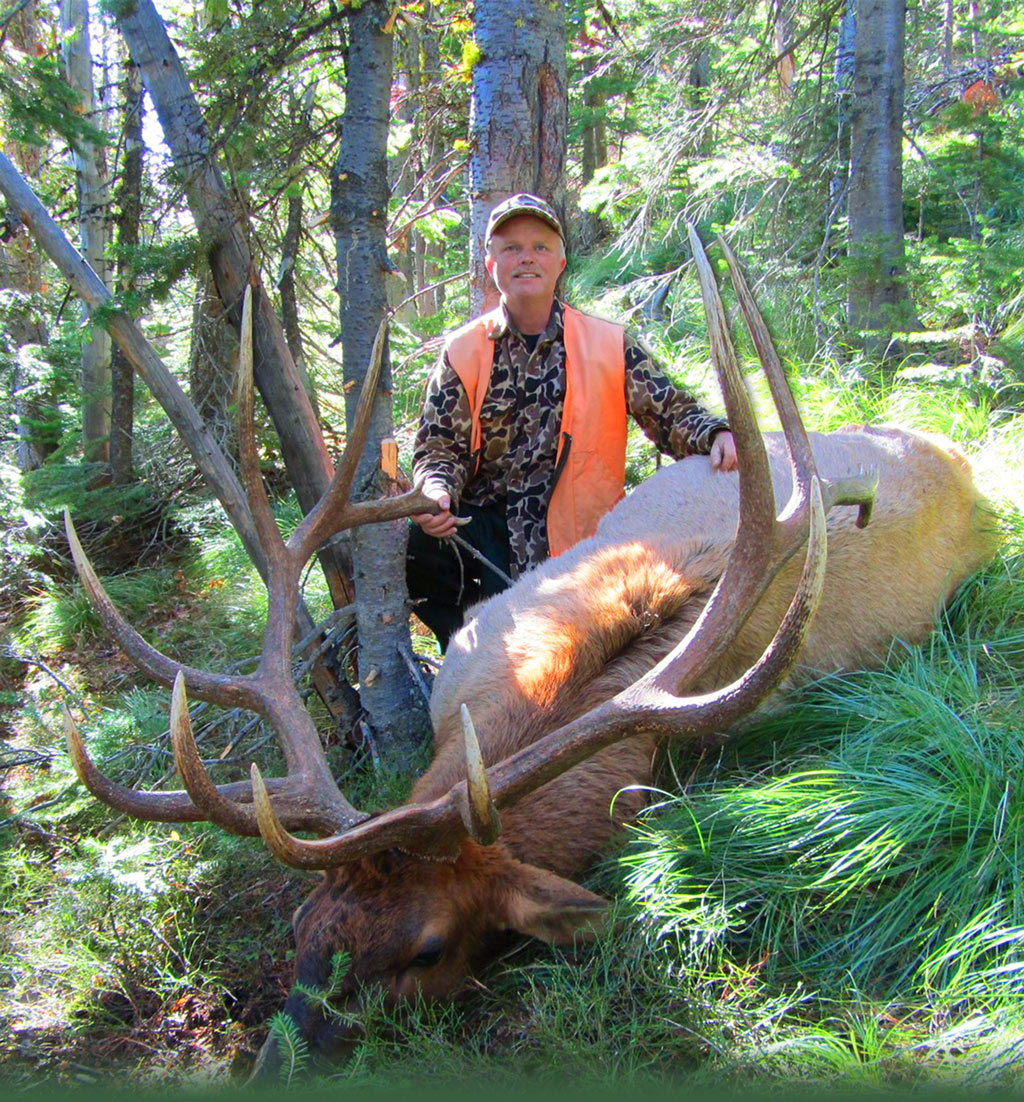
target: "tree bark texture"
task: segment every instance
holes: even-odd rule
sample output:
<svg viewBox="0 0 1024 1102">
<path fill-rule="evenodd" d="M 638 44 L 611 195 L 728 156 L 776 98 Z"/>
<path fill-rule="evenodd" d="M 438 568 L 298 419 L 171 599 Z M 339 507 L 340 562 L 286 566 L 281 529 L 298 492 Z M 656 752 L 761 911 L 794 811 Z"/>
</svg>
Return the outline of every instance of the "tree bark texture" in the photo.
<svg viewBox="0 0 1024 1102">
<path fill-rule="evenodd" d="M 142 204 L 143 154 L 142 124 L 144 107 L 141 76 L 131 60 L 126 58 L 122 83 L 122 98 L 124 115 L 122 148 L 123 156 L 116 199 L 116 234 L 120 253 L 117 282 L 120 295 L 134 291 L 131 258 L 125 253 L 139 245 Z M 110 467 L 114 485 L 125 485 L 132 480 L 133 454 L 134 368 L 121 348 L 115 344 L 111 357 L 111 381 L 112 389 L 110 445 Z"/>
<path fill-rule="evenodd" d="M 12 385 L 17 426 L 16 461 L 20 471 L 36 470 L 59 445 L 59 418 L 54 397 L 40 392 L 40 372 L 35 369 L 36 349 L 48 343 L 48 329 L 40 306 L 43 287 L 42 258 L 24 226 L 19 226 L 9 212 L 7 244 L 0 247 L 0 287 L 17 293 L 18 308 L 9 310 L 4 342 L 15 361 Z M 12 45 L 29 57 L 37 57 L 44 51 L 40 40 L 36 4 L 30 0 L 7 24 L 7 34 Z M 38 180 L 43 163 L 43 150 L 37 145 L 11 141 L 6 144 L 6 151 L 27 178 Z"/>
<path fill-rule="evenodd" d="M 284 461 L 301 507 L 308 512 L 327 488 L 333 469 L 317 420 L 275 311 L 258 278 L 247 240 L 246 219 L 227 189 L 211 148 L 207 129 L 183 67 L 152 0 L 136 0 L 132 5 L 117 9 L 117 22 L 154 104 L 201 238 L 208 251 L 209 260 L 220 297 L 237 332 L 241 322 L 241 305 L 246 284 L 254 284 L 254 378 L 279 435 Z M 338 546 L 329 546 L 319 553 L 336 607 L 350 602 L 352 593 L 347 564 Z"/>
<path fill-rule="evenodd" d="M 222 451 L 237 465 L 238 447 L 236 419 L 232 412 L 235 396 L 235 381 L 239 343 L 221 302 L 212 276 L 206 270 L 197 281 L 193 305 L 188 373 L 189 395 L 204 423 Z"/>
<path fill-rule="evenodd" d="M 851 154 L 849 195 L 847 202 L 850 243 L 850 280 L 848 290 L 848 327 L 868 351 L 879 352 L 887 348 L 892 332 L 906 322 L 908 301 L 904 275 L 902 181 L 903 65 L 905 18 L 905 0 L 858 0 L 850 145 Z"/>
<path fill-rule="evenodd" d="M 471 306 L 474 314 L 497 301 L 497 293 L 485 269 L 485 234 L 488 215 L 495 205 L 508 196 L 522 191 L 538 194 L 563 212 L 563 179 L 567 117 L 565 12 L 563 0 L 475 0 L 475 36 L 480 55 L 473 71 L 470 114 L 470 172 L 471 215 L 470 240 Z"/>
<path fill-rule="evenodd" d="M 386 228 L 388 194 L 386 153 L 393 58 L 393 39 L 383 28 L 390 10 L 384 0 L 367 0 L 351 14 L 343 135 L 332 181 L 332 218 L 336 235 L 347 420 L 349 431 L 377 331 L 387 309 L 387 277 Z M 406 764 L 412 749 L 429 729 L 424 702 L 401 655 L 409 648 L 405 555 L 408 522 L 404 520 L 354 529 L 352 543 L 359 649 L 360 699 L 381 754 L 393 762 Z M 391 374 L 387 350 L 366 447 L 356 475 L 357 494 L 364 497 L 379 491 L 379 441 L 392 435 Z"/>
<path fill-rule="evenodd" d="M 423 183 L 423 196 L 437 206 L 444 205 L 443 187 L 438 181 L 448 169 L 440 167 L 446 147 L 442 132 L 442 112 L 439 107 L 436 81 L 425 82 L 424 95 L 427 100 L 425 113 L 427 170 Z M 444 308 L 445 286 L 437 282 L 441 279 L 445 248 L 443 239 L 430 240 L 417 233 L 415 239 L 416 243 L 417 291 L 434 284 L 438 284 L 417 300 L 421 314 L 433 314 Z M 440 44 L 437 30 L 432 21 L 433 7 L 427 3 L 421 36 L 422 60 L 422 73 L 431 75 L 441 72 Z"/>
<path fill-rule="evenodd" d="M 847 0 L 839 25 L 834 73 L 836 102 L 836 146 L 837 170 L 830 182 L 830 210 L 840 204 L 848 189 L 850 180 L 849 168 L 850 152 L 850 120 L 853 89 L 857 18 L 857 0 Z"/>
<path fill-rule="evenodd" d="M 308 375 L 301 331 L 295 272 L 301 247 L 304 204 L 301 179 L 295 168 L 309 139 L 312 109 L 315 95 L 315 83 L 311 83 L 301 97 L 293 96 L 290 103 L 290 114 L 293 138 L 287 156 L 287 168 L 294 181 L 287 194 L 287 224 L 282 246 L 282 254 L 278 284 L 281 302 L 282 320 L 288 346 L 318 423 L 320 418 L 315 389 Z"/>
<path fill-rule="evenodd" d="M 298 307 L 298 300 L 294 275 L 296 259 L 300 248 L 303 211 L 303 195 L 299 192 L 287 198 L 287 224 L 283 244 L 282 272 L 279 284 L 283 325 L 289 349 L 301 378 L 305 379 L 305 360 Z M 309 386 L 308 391 L 311 404 L 318 418 L 315 394 Z"/>
<path fill-rule="evenodd" d="M 106 255 L 108 239 L 109 200 L 105 154 L 103 148 L 79 136 L 72 151 L 75 168 L 81 252 L 104 285 L 109 285 Z M 86 326 L 81 355 L 83 454 L 87 461 L 106 463 L 109 459 L 110 410 L 110 338 L 102 327 Z M 96 125 L 88 0 L 61 0 L 61 23 L 64 36 L 63 59 L 66 80 L 79 98 L 81 114 Z M 84 308 L 83 321 L 88 319 L 88 310 Z"/>
</svg>

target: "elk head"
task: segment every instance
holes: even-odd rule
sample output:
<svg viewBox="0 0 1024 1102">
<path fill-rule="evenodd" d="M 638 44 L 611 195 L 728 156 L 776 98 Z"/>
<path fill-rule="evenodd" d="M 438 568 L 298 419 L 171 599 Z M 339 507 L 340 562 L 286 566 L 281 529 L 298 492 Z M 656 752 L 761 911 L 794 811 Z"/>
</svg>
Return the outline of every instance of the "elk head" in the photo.
<svg viewBox="0 0 1024 1102">
<path fill-rule="evenodd" d="M 240 452 L 246 491 L 269 561 L 269 621 L 258 670 L 248 676 L 220 677 L 182 666 L 153 650 L 117 615 L 68 525 L 68 535 L 82 580 L 106 625 L 141 669 L 173 688 L 172 746 L 185 791 L 145 793 L 126 789 L 105 779 L 90 762 L 68 715 L 68 741 L 80 778 L 101 801 L 142 818 L 175 821 L 208 819 L 238 834 L 261 834 L 274 855 L 291 867 L 323 870 L 324 880 L 295 914 L 296 986 L 285 1008 L 312 1044 L 328 1051 L 352 1035 L 348 1017 L 366 986 L 381 990 L 389 1003 L 416 996 L 448 1000 L 462 991 L 477 962 L 511 931 L 563 944 L 598 923 L 606 905 L 600 898 L 559 875 L 517 860 L 500 837 L 500 812 L 616 741 L 638 734 L 692 737 L 725 728 L 754 708 L 788 672 L 801 647 L 821 589 L 825 559 L 825 513 L 834 504 L 860 504 L 864 521 L 874 489 L 870 476 L 822 485 L 784 375 L 736 262 L 726 248 L 735 286 L 782 421 L 794 474 L 793 497 L 778 518 L 765 452 L 743 385 L 711 269 L 695 232 L 690 233 L 708 315 L 712 349 L 739 455 L 741 497 L 738 535 L 724 574 L 695 626 L 665 658 L 629 688 L 509 757 L 485 767 L 471 720 L 464 709 L 462 743 L 443 752 L 464 755 L 465 778 L 438 791 L 436 763 L 419 782 L 409 804 L 371 817 L 360 813 L 341 794 L 327 768 L 316 731 L 293 684 L 289 659 L 300 571 L 317 546 L 340 528 L 426 511 L 433 507 L 418 491 L 372 503 L 349 504 L 348 495 L 376 387 L 374 370 L 364 389 L 351 440 L 329 490 L 285 544 L 276 527 L 259 478 L 252 429 L 251 348 L 243 338 Z M 184 684 L 195 695 L 229 707 L 244 706 L 263 715 L 280 738 L 288 775 L 265 782 L 254 764 L 250 783 L 216 786 L 203 766 L 189 725 Z M 805 568 L 791 604 L 764 656 L 736 681 L 704 696 L 683 695 L 731 645 L 767 587 L 790 557 L 806 544 Z M 332 992 L 334 1013 L 314 993 L 327 985 L 338 952 L 349 955 L 348 972 Z M 263 1054 L 269 1066 L 277 1058 L 272 1045 Z M 374 357 L 379 369 L 381 336 Z"/>
</svg>

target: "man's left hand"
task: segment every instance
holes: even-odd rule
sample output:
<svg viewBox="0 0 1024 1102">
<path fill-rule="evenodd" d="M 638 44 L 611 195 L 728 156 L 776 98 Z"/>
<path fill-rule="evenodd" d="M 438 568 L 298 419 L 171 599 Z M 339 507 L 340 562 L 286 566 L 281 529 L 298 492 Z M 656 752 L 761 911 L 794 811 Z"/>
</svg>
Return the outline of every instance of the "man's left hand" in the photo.
<svg viewBox="0 0 1024 1102">
<path fill-rule="evenodd" d="M 725 472 L 735 470 L 737 466 L 737 456 L 735 442 L 731 432 L 724 431 L 718 433 L 713 439 L 710 452 L 710 459 L 713 469 Z"/>
</svg>

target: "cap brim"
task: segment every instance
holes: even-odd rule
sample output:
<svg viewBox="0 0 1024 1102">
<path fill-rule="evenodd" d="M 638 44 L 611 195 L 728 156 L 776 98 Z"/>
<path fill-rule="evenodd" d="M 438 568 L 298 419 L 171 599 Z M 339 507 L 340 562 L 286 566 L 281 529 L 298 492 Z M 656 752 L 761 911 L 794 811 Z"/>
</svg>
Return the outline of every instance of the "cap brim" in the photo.
<svg viewBox="0 0 1024 1102">
<path fill-rule="evenodd" d="M 510 210 L 502 214 L 488 229 L 487 237 L 488 241 L 499 228 L 512 219 L 521 216 L 529 216 L 541 221 L 557 232 L 560 238 L 564 239 L 564 233 L 558 220 L 533 207 L 525 206 Z"/>
</svg>

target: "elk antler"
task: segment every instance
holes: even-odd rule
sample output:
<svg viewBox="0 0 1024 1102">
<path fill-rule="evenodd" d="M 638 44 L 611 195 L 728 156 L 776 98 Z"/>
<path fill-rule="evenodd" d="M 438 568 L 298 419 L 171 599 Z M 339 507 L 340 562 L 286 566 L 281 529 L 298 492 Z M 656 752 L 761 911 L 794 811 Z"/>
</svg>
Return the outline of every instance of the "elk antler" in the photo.
<svg viewBox="0 0 1024 1102">
<path fill-rule="evenodd" d="M 475 777 L 473 792 L 467 779 L 431 803 L 397 808 L 335 837 L 309 842 L 294 838 L 275 820 L 270 798 L 256 790 L 261 830 L 274 853 L 292 866 L 326 868 L 394 846 L 414 851 L 451 852 L 477 822 L 474 809 L 506 808 L 607 745 L 637 732 L 692 736 L 725 728 L 755 708 L 789 671 L 799 653 L 821 595 L 826 557 L 825 514 L 833 504 L 860 504 L 863 514 L 873 497 L 876 475 L 858 475 L 834 484 L 819 480 L 804 429 L 776 354 L 731 251 L 726 254 L 743 310 L 752 331 L 781 421 L 794 474 L 793 497 L 777 518 L 772 479 L 763 443 L 746 394 L 711 268 L 697 235 L 690 226 L 690 237 L 708 319 L 712 358 L 719 375 L 739 458 L 740 518 L 736 541 L 723 575 L 697 623 L 669 655 L 625 691 Z M 760 659 L 734 683 L 704 695 L 682 696 L 731 646 L 770 583 L 790 558 L 806 543 L 805 564 L 795 595 L 775 635 Z"/>
<path fill-rule="evenodd" d="M 100 618 L 128 656 L 148 675 L 168 686 L 173 684 L 171 726 L 174 757 L 185 791 L 144 792 L 119 785 L 104 777 L 90 760 L 69 712 L 65 711 L 65 727 L 71 756 L 80 779 L 97 798 L 122 811 L 143 819 L 181 822 L 208 819 L 237 834 L 259 834 L 253 784 L 247 782 L 215 786 L 202 762 L 189 722 L 185 686 L 196 696 L 227 708 L 244 707 L 262 715 L 277 735 L 285 758 L 288 775 L 257 785 L 287 827 L 329 834 L 367 818 L 345 799 L 331 776 L 317 731 L 294 684 L 291 672 L 291 654 L 301 573 L 308 559 L 325 540 L 339 530 L 437 509 L 419 490 L 371 502 L 351 503 L 349 498 L 358 460 L 365 443 L 382 364 L 386 335 L 386 322 L 379 329 L 349 440 L 326 493 L 285 542 L 279 532 L 260 475 L 253 425 L 251 287 L 245 294 L 239 364 L 239 449 L 242 478 L 257 531 L 268 560 L 268 618 L 258 667 L 254 673 L 230 676 L 212 674 L 183 665 L 153 648 L 124 620 L 110 600 L 82 548 L 66 510 L 65 524 L 74 562 L 87 593 Z"/>
</svg>

